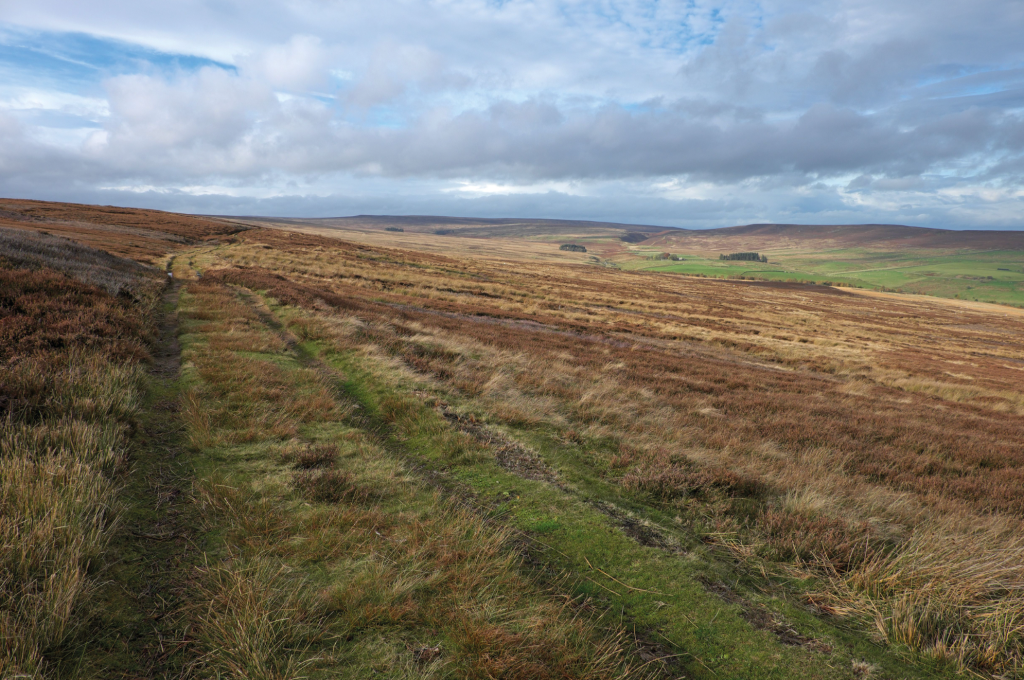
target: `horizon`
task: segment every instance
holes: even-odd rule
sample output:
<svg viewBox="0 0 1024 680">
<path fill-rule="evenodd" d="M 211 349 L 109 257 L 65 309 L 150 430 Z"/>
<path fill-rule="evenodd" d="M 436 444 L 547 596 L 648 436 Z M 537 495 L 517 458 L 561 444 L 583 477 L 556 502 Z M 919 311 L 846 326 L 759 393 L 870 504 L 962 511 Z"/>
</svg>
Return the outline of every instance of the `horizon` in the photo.
<svg viewBox="0 0 1024 680">
<path fill-rule="evenodd" d="M 526 216 L 507 216 L 485 217 L 466 215 L 389 214 L 376 214 L 334 215 L 314 217 L 299 217 L 287 215 L 238 215 L 187 213 L 199 217 L 265 220 L 338 220 L 364 218 L 392 218 L 405 219 L 409 218 L 493 221 L 512 220 L 566 222 L 576 222 L 598 224 L 610 224 L 635 227 L 651 227 L 664 230 L 705 231 L 748 227 L 769 226 L 792 227 L 894 227 L 940 231 L 986 231 L 982 228 L 966 227 L 958 229 L 954 227 L 935 227 L 906 224 L 866 222 L 862 223 L 821 223 L 751 222 L 718 227 L 682 227 L 667 225 L 575 218 L 557 218 Z M 1007 227 L 1002 229 L 989 229 L 988 231 L 1010 232 L 1024 231 L 1024 227 L 1018 228 Z"/>
<path fill-rule="evenodd" d="M 174 5 L 103 0 L 85 6 L 64 0 L 4 5 L 0 20 L 0 193 L 29 199 L 120 205 L 194 214 L 310 217 L 367 214 L 443 215 L 488 218 L 510 215 L 703 229 L 750 224 L 894 224 L 958 230 L 1024 230 L 1024 12 L 1008 0 L 943 1 L 923 14 L 915 3 L 841 0 L 751 2 L 720 0 L 683 5 L 665 0 L 533 0 L 378 3 L 372 7 L 271 1 L 256 7 L 237 1 L 192 0 Z"/>
<path fill-rule="evenodd" d="M 99 204 L 84 204 L 86 206 L 160 210 L 201 217 L 265 220 L 339 220 L 363 218 L 375 218 L 379 219 L 394 218 L 405 219 L 412 218 L 444 220 L 448 219 L 490 221 L 512 220 L 567 222 L 576 222 L 637 227 L 648 227 L 666 230 L 670 229 L 696 231 L 764 226 L 801 227 L 894 227 L 943 231 L 990 231 L 1007 232 L 1024 231 L 1024 228 L 985 229 L 974 227 L 935 227 L 905 224 L 869 222 L 857 223 L 811 223 L 779 222 L 752 222 L 716 227 L 683 227 L 635 222 L 625 222 L 580 218 L 560 218 L 525 216 L 499 216 L 483 217 L 474 215 L 402 214 L 364 213 L 348 215 L 332 215 L 304 217 L 280 214 L 274 215 L 210 213 L 187 212 L 133 205 Z M 4 197 L 0 200 L 44 200 L 16 197 Z"/>
</svg>

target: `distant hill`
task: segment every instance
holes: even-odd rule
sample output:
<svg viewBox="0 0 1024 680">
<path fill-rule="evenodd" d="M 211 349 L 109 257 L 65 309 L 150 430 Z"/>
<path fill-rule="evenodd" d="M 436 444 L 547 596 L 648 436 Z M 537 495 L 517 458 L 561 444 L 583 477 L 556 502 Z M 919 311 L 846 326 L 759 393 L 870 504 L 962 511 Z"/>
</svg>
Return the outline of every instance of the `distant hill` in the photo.
<svg viewBox="0 0 1024 680">
<path fill-rule="evenodd" d="M 231 218 L 257 224 L 271 224 L 359 230 L 383 230 L 389 227 L 401 228 L 406 232 L 482 238 L 537 238 L 576 235 L 619 238 L 629 242 L 639 242 L 657 235 L 680 230 L 667 227 L 590 221 L 522 218 L 466 218 L 439 216 L 384 216 L 361 215 L 350 217 L 320 218 L 287 218 L 243 217 Z"/>
<path fill-rule="evenodd" d="M 369 232 L 400 228 L 406 233 L 478 238 L 527 239 L 542 242 L 573 238 L 608 240 L 624 244 L 641 244 L 673 252 L 680 250 L 710 253 L 797 249 L 819 250 L 853 248 L 893 252 L 907 249 L 1024 251 L 1024 231 L 971 230 L 965 231 L 883 224 L 815 225 L 762 223 L 704 230 L 596 221 L 522 218 L 474 218 L 439 216 L 362 215 L 347 217 L 318 218 L 194 216 L 151 210 L 0 198 L 0 226 L 36 230 L 45 229 L 123 255 L 138 257 L 143 249 L 153 258 L 167 251 L 168 244 L 155 243 L 169 239 L 203 239 L 231 233 L 243 225 L 307 227 Z M 109 243 L 98 243 L 94 225 L 101 225 L 111 234 Z"/>
<path fill-rule="evenodd" d="M 938 229 L 902 225 L 868 224 L 841 225 L 753 224 L 704 230 L 697 230 L 659 226 L 595 221 L 519 218 L 468 218 L 437 216 L 408 216 L 360 215 L 351 217 L 311 218 L 237 217 L 232 219 L 257 224 L 303 226 L 349 230 L 384 230 L 389 227 L 402 228 L 405 232 L 481 238 L 522 238 L 541 239 L 567 236 L 616 239 L 628 243 L 702 250 L 747 250 L 792 248 L 842 248 L 861 247 L 884 250 L 898 250 L 904 248 L 991 250 L 1024 250 L 1024 231 L 973 230 L 969 231 Z"/>
</svg>

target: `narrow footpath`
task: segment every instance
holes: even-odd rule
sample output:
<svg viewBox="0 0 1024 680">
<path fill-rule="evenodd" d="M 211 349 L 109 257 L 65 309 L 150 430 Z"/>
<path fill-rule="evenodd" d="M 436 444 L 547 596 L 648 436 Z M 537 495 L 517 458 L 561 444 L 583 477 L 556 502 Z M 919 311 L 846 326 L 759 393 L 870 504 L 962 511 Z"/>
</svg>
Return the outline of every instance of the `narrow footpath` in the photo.
<svg viewBox="0 0 1024 680">
<path fill-rule="evenodd" d="M 132 443 L 132 457 L 123 494 L 122 528 L 106 553 L 117 561 L 106 565 L 105 586 L 96 622 L 98 642 L 83 652 L 82 676 L 110 678 L 180 678 L 188 659 L 188 624 L 178 615 L 188 594 L 187 582 L 199 553 L 192 514 L 190 466 L 187 459 L 179 415 L 178 382 L 180 367 L 176 311 L 180 282 L 169 282 L 162 299 L 158 338 L 153 350 L 149 390 Z"/>
</svg>

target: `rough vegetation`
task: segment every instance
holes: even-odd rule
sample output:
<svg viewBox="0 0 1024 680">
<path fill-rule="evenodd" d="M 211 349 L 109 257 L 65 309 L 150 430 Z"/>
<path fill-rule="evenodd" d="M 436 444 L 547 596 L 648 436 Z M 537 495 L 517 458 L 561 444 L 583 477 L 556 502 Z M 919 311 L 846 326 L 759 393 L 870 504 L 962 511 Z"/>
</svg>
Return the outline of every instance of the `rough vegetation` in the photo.
<svg viewBox="0 0 1024 680">
<path fill-rule="evenodd" d="M 134 261 L 114 256 L 104 251 L 85 247 L 70 239 L 37 232 L 0 228 L 0 263 L 7 270 L 28 269 L 34 271 L 45 269 L 63 274 L 79 282 L 101 288 L 114 298 L 123 295 L 140 300 L 152 295 L 155 285 L 155 271 Z"/>
<path fill-rule="evenodd" d="M 217 469 L 201 476 L 199 498 L 209 530 L 224 534 L 207 553 L 210 565 L 197 575 L 200 592 L 193 615 L 201 651 L 194 666 L 200 675 L 243 677 L 297 677 L 301 673 L 343 668 L 424 677 L 503 678 L 616 678 L 629 671 L 621 638 L 603 634 L 520 574 L 520 560 L 507 529 L 493 525 L 457 503 L 440 499 L 430 487 L 416 481 L 403 461 L 351 418 L 355 405 L 336 395 L 334 382 L 345 378 L 289 347 L 260 314 L 260 302 L 220 284 L 189 284 L 182 306 L 188 363 L 185 422 L 202 470 Z M 390 416 L 401 433 L 415 426 L 415 415 L 396 402 Z M 240 344 L 260 352 L 227 349 Z"/>
<path fill-rule="evenodd" d="M 178 308 L 183 373 L 172 389 L 192 478 L 186 500 L 198 519 L 195 559 L 181 563 L 167 620 L 180 673 L 197 677 L 282 678 L 349 676 L 515 678 L 724 677 L 745 678 L 1024 677 L 1024 391 L 1024 318 L 1015 310 L 785 283 L 720 281 L 565 264 L 448 257 L 268 229 L 251 229 L 225 238 L 189 237 L 166 263 L 183 286 Z M 100 573 L 130 503 L 120 491 L 130 476 L 131 433 L 146 403 L 143 366 L 152 343 L 151 312 L 167 275 L 57 239 L 4 233 L 0 279 L 4 426 L 0 442 L 2 676 L 68 677 L 103 665 L 90 641 L 104 615 Z M 120 648 L 128 656 L 141 648 L 126 637 Z"/>
<path fill-rule="evenodd" d="M 59 239 L 3 234 L 0 238 L 0 449 L 0 677 L 46 677 L 58 671 L 86 635 L 93 596 L 103 576 L 96 572 L 119 521 L 119 490 L 128 466 L 128 435 L 141 405 L 150 328 L 143 319 L 152 313 L 163 274 Z"/>
<path fill-rule="evenodd" d="M 896 645 L 906 645 L 955 665 L 1005 672 L 1019 668 L 1021 654 L 1019 549 L 1022 463 L 1020 456 L 1022 396 L 1012 366 L 1024 360 L 1019 346 L 1005 340 L 1020 332 L 1021 318 L 915 301 L 856 296 L 829 289 L 717 283 L 592 271 L 521 270 L 512 276 L 488 265 L 333 243 L 312 237 L 261 232 L 250 235 L 252 245 L 219 254 L 207 277 L 264 291 L 279 302 L 358 322 L 358 338 L 473 403 L 492 422 L 514 427 L 554 427 L 579 444 L 588 464 L 640 501 L 675 512 L 706 540 L 757 564 L 766 559 L 781 574 L 811 576 L 817 584 L 803 594 L 821 609 L 858 619 Z M 944 556 L 937 562 L 916 547 L 928 543 Z M 928 584 L 928 608 L 920 609 L 922 584 Z M 274 249 L 256 256 L 256 242 Z"/>
<path fill-rule="evenodd" d="M 62 237 L 109 254 L 148 264 L 162 262 L 170 254 L 183 246 L 209 241 L 218 242 L 246 229 L 245 225 L 204 218 L 150 210 L 8 199 L 0 199 L 0 228 Z"/>
</svg>

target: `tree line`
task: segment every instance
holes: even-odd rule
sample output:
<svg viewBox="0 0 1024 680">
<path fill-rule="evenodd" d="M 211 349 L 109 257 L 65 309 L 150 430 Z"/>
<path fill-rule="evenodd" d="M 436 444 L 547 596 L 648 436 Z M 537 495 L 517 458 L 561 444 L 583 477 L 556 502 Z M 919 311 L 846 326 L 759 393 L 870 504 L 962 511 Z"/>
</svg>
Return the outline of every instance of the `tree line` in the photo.
<svg viewBox="0 0 1024 680">
<path fill-rule="evenodd" d="M 720 260 L 757 261 L 755 262 L 767 263 L 768 259 L 766 255 L 762 255 L 756 252 L 740 252 L 738 253 L 732 253 L 727 255 L 723 254 L 718 255 Z"/>
</svg>

